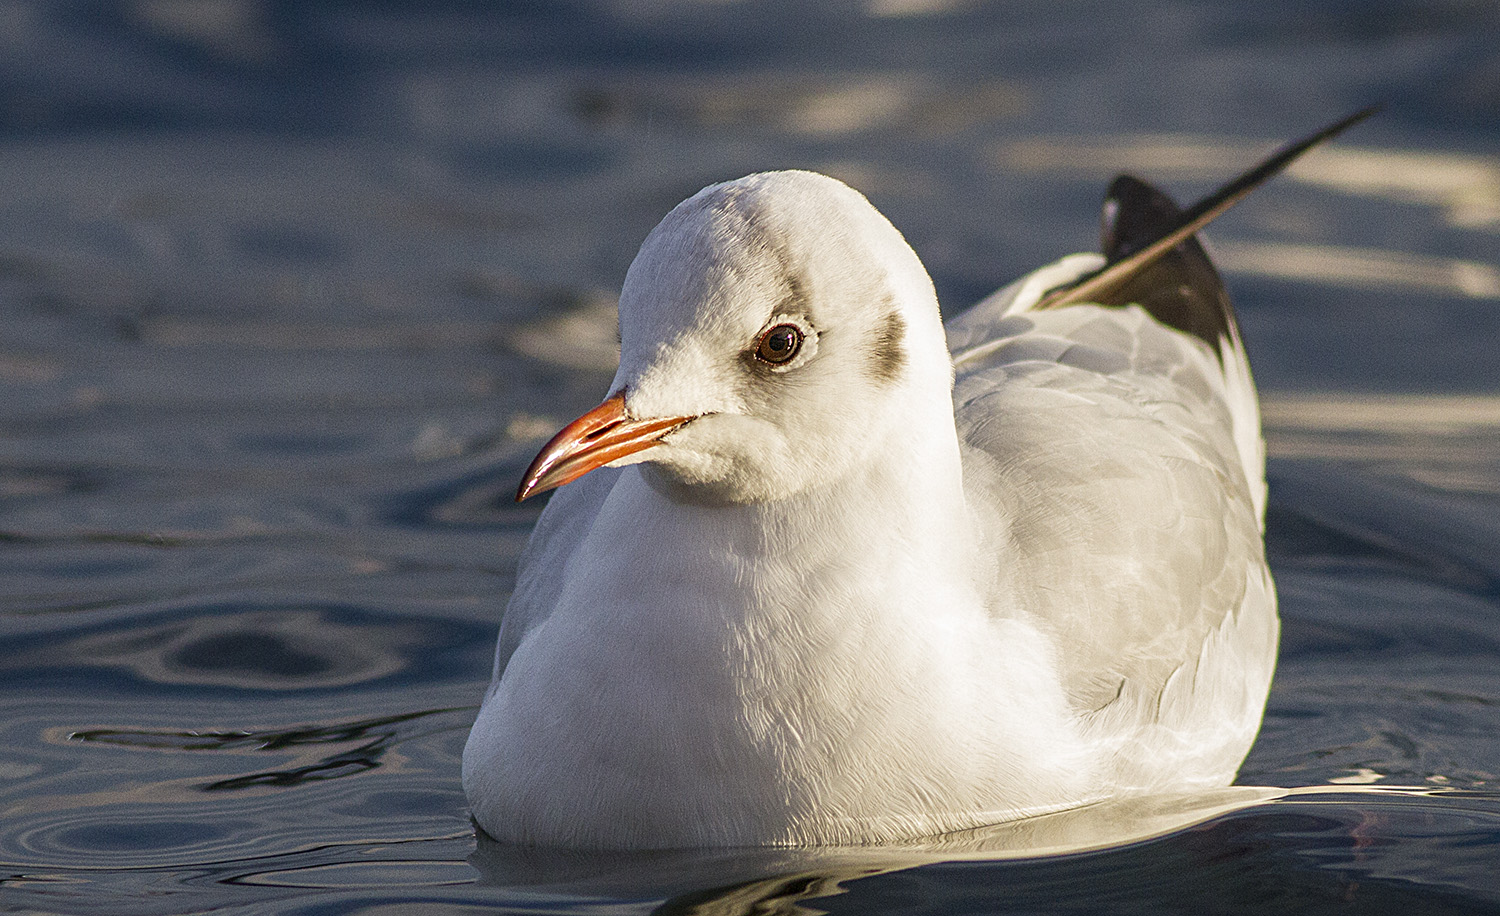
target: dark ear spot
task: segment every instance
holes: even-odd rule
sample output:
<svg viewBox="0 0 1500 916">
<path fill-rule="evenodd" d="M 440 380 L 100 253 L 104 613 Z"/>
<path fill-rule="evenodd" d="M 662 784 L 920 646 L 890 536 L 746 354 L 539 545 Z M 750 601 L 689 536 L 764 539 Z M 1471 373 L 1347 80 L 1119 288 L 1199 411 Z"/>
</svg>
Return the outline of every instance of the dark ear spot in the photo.
<svg viewBox="0 0 1500 916">
<path fill-rule="evenodd" d="M 905 355 L 903 344 L 906 329 L 904 320 L 900 313 L 892 309 L 879 324 L 873 338 L 869 363 L 874 378 L 880 382 L 887 383 L 895 381 L 900 375 L 904 367 Z"/>
</svg>

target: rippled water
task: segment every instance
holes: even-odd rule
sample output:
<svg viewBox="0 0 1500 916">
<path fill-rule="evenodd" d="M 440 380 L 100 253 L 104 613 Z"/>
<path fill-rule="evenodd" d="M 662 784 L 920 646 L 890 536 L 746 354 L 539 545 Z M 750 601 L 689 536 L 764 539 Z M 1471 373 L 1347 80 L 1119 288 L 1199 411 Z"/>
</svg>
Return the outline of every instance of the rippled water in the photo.
<svg viewBox="0 0 1500 916">
<path fill-rule="evenodd" d="M 1488 911 L 1500 904 L 1500 110 L 1497 8 L 1481 2 L 1009 4 L 896 0 L 815 4 L 643 2 L 411 5 L 168 0 L 97 4 L 0 2 L 0 586 L 0 909 L 52 913 L 880 912 Z M 1015 859 L 996 850 L 1047 844 L 1003 832 L 946 848 L 593 855 L 516 850 L 476 841 L 458 782 L 459 753 L 488 673 L 497 620 L 536 509 L 507 498 L 539 441 L 601 394 L 613 361 L 612 294 L 640 238 L 670 206 L 705 183 L 772 166 L 816 167 L 856 183 L 906 232 L 955 309 L 1055 254 L 1091 247 L 1098 195 L 1115 170 L 1130 168 L 1190 198 L 1276 144 L 1371 101 L 1387 111 L 1265 190 L 1209 233 L 1238 300 L 1265 400 L 1272 483 L 1269 539 L 1285 617 L 1283 655 L 1265 727 L 1240 782 L 1313 789 L 1244 808 L 1225 804 L 1198 826 L 1091 852 Z"/>
</svg>

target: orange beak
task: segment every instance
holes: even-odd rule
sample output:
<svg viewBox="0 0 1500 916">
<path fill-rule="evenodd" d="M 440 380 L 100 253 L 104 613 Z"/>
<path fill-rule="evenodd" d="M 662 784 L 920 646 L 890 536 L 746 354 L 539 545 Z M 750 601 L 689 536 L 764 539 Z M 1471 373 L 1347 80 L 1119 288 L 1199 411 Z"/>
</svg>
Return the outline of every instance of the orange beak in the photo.
<svg viewBox="0 0 1500 916">
<path fill-rule="evenodd" d="M 527 470 L 516 494 L 516 501 L 521 502 L 531 496 L 566 484 L 605 464 L 650 447 L 669 433 L 695 418 L 690 416 L 634 420 L 627 417 L 623 390 L 566 426 L 542 448 Z"/>
</svg>

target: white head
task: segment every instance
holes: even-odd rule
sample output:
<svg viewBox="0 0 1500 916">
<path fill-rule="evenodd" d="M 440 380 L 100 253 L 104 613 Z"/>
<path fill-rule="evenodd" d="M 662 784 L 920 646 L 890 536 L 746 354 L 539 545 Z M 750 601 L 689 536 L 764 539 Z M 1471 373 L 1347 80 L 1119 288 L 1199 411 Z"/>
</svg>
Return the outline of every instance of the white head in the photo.
<svg viewBox="0 0 1500 916">
<path fill-rule="evenodd" d="M 930 279 L 917 257 L 894 227 L 855 190 L 817 173 L 792 171 L 758 174 L 705 189 L 678 206 L 650 233 L 628 271 L 620 301 L 622 356 L 609 401 L 567 428 L 539 456 L 522 487 L 522 496 L 569 481 L 601 464 L 648 462 L 647 478 L 672 499 L 711 504 L 739 504 L 781 499 L 845 474 L 892 434 L 909 434 L 915 417 L 940 412 L 950 432 L 952 370 Z"/>
</svg>

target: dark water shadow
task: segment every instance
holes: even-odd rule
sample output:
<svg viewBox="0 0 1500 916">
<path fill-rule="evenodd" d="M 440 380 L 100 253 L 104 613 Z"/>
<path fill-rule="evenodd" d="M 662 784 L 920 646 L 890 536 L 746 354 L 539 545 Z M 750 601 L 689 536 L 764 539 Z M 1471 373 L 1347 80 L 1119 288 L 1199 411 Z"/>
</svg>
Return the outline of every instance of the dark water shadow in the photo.
<svg viewBox="0 0 1500 916">
<path fill-rule="evenodd" d="M 390 716 L 323 725 L 312 725 L 261 731 L 239 730 L 171 730 L 107 728 L 79 730 L 68 735 L 70 741 L 159 750 L 205 752 L 251 750 L 269 752 L 280 752 L 303 746 L 342 745 L 358 742 L 356 747 L 342 749 L 312 762 L 286 769 L 264 771 L 203 783 L 200 788 L 209 792 L 263 787 L 284 788 L 356 775 L 381 767 L 382 758 L 398 744 L 419 735 L 403 725 L 440 716 L 423 734 L 438 730 L 467 729 L 478 707 L 460 707 L 417 711 Z"/>
</svg>

